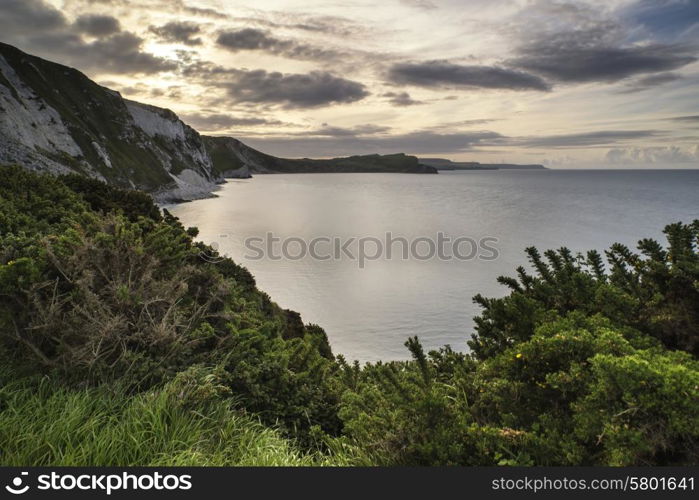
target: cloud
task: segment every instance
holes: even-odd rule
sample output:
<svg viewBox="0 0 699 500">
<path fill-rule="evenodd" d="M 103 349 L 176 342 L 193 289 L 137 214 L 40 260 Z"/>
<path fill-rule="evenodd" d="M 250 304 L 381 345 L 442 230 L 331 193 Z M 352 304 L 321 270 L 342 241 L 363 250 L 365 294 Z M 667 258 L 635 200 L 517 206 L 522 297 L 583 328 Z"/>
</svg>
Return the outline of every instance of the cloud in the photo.
<svg viewBox="0 0 699 500">
<path fill-rule="evenodd" d="M 76 23 L 70 24 L 61 12 L 42 0 L 1 0 L 0 5 L 0 29 L 6 42 L 17 45 L 23 49 L 44 57 L 87 71 L 118 73 L 153 73 L 175 69 L 177 63 L 153 55 L 142 49 L 144 40 L 133 33 L 126 31 L 113 31 L 113 22 L 106 20 L 107 16 L 90 16 L 79 17 Z M 112 31 L 88 43 L 83 37 L 81 33 L 101 31 Z M 99 17 L 106 19 L 95 20 Z"/>
<path fill-rule="evenodd" d="M 295 30 L 317 34 L 331 35 L 342 39 L 361 37 L 365 39 L 376 34 L 376 28 L 365 23 L 361 23 L 346 17 L 326 15 L 322 16 L 287 12 L 269 12 L 260 13 L 256 16 L 236 17 L 234 20 L 248 27 L 252 25 L 273 29 Z"/>
<path fill-rule="evenodd" d="M 514 138 L 508 141 L 510 145 L 528 148 L 581 148 L 608 145 L 628 140 L 651 138 L 659 135 L 663 132 L 652 130 L 609 130 L 607 131 L 597 131 L 581 133 L 556 135 L 531 137 L 526 137 Z"/>
<path fill-rule="evenodd" d="M 489 118 L 487 119 L 477 119 L 454 121 L 450 122 L 446 122 L 428 127 L 429 130 L 440 131 L 452 131 L 465 128 L 471 128 L 475 126 L 483 125 L 501 120 L 498 118 Z"/>
<path fill-rule="evenodd" d="M 227 14 L 211 8 L 204 8 L 187 6 L 183 6 L 182 9 L 184 12 L 198 16 L 211 18 L 218 19 L 225 19 L 230 17 Z"/>
<path fill-rule="evenodd" d="M 412 85 L 435 88 L 472 88 L 522 90 L 537 90 L 542 91 L 549 90 L 548 84 L 540 77 L 520 71 L 493 66 L 459 65 L 444 61 L 428 61 L 416 63 L 397 63 L 390 68 L 388 77 L 391 82 L 401 85 Z"/>
<path fill-rule="evenodd" d="M 433 1 L 429 0 L 399 0 L 401 4 L 423 10 L 433 10 L 437 9 L 437 5 Z"/>
<path fill-rule="evenodd" d="M 232 51 L 251 50 L 260 50 L 273 49 L 280 44 L 280 40 L 272 37 L 266 32 L 261 30 L 249 28 L 239 30 L 222 32 L 218 37 L 217 42 L 220 46 L 224 47 Z"/>
<path fill-rule="evenodd" d="M 272 120 L 260 117 L 236 116 L 219 113 L 188 113 L 179 115 L 184 121 L 196 129 L 210 131 L 227 130 L 239 127 L 251 127 L 264 125 L 267 126 L 277 126 L 284 125 L 284 122 L 277 120 Z"/>
<path fill-rule="evenodd" d="M 627 88 L 621 91 L 621 93 L 633 93 L 648 90 L 664 84 L 676 81 L 682 78 L 680 75 L 673 73 L 661 73 L 641 78 L 634 81 L 627 85 Z"/>
<path fill-rule="evenodd" d="M 153 55 L 142 50 L 144 40 L 133 33 L 124 31 L 87 43 L 80 38 L 70 34 L 53 36 L 35 37 L 31 42 L 43 47 L 45 51 L 52 51 L 61 55 L 69 64 L 74 65 L 83 70 L 90 70 L 109 73 L 135 73 L 150 74 L 177 69 L 177 63 Z"/>
<path fill-rule="evenodd" d="M 92 5 L 96 4 L 105 5 L 109 7 L 119 6 L 126 7 L 133 11 L 142 10 L 153 10 L 157 12 L 166 12 L 172 14 L 187 14 L 198 17 L 203 17 L 213 19 L 228 19 L 230 16 L 225 13 L 215 9 L 206 7 L 194 7 L 184 0 L 64 0 L 64 4 L 72 6 L 82 3 L 86 3 Z M 196 3 L 196 0 L 189 0 L 187 1 Z"/>
<path fill-rule="evenodd" d="M 0 32 L 5 38 L 15 34 L 22 34 L 29 30 L 39 32 L 46 30 L 51 30 L 65 27 L 68 23 L 63 13 L 53 7 L 42 0 L 2 0 L 0 3 Z"/>
<path fill-rule="evenodd" d="M 291 157 L 331 156 L 376 153 L 385 154 L 399 152 L 416 155 L 437 154 L 454 154 L 466 152 L 487 152 L 484 148 L 495 147 L 499 148 L 499 152 L 512 151 L 521 148 L 566 149 L 579 149 L 608 146 L 629 141 L 659 136 L 663 132 L 650 130 L 635 130 L 599 131 L 575 134 L 528 137 L 508 137 L 493 131 L 473 131 L 445 132 L 451 128 L 446 125 L 442 128 L 424 129 L 402 134 L 390 134 L 390 129 L 337 128 L 325 125 L 319 129 L 284 136 L 252 137 L 242 137 L 243 141 L 272 154 Z M 670 154 L 662 154 L 663 148 L 645 148 L 647 157 L 653 151 L 657 161 L 670 161 Z M 621 146 L 614 150 L 625 151 L 627 148 Z"/>
<path fill-rule="evenodd" d="M 517 48 L 517 56 L 507 62 L 512 66 L 561 82 L 615 82 L 635 75 L 664 72 L 675 70 L 697 61 L 696 48 L 688 45 L 676 44 L 646 43 L 626 46 L 622 45 L 617 29 L 613 24 L 601 22 L 591 27 L 537 35 Z"/>
<path fill-rule="evenodd" d="M 234 102 L 260 103 L 279 104 L 287 108 L 311 108 L 335 104 L 352 103 L 367 97 L 369 93 L 364 85 L 358 82 L 335 76 L 328 72 L 316 71 L 305 74 L 285 74 L 263 70 L 227 70 L 230 80 L 224 85 Z"/>
<path fill-rule="evenodd" d="M 340 156 L 377 153 L 384 154 L 403 152 L 410 154 L 444 154 L 468 151 L 477 146 L 495 143 L 503 137 L 499 134 L 487 131 L 468 133 L 441 134 L 429 131 L 422 130 L 405 134 L 372 136 L 356 135 L 297 137 L 241 137 L 243 141 L 270 154 L 289 157 Z"/>
<path fill-rule="evenodd" d="M 324 123 L 321 128 L 303 132 L 297 135 L 327 137 L 351 137 L 370 136 L 378 134 L 382 134 L 389 131 L 389 127 L 374 125 L 370 124 L 357 126 L 348 128 L 329 126 L 328 124 Z"/>
<path fill-rule="evenodd" d="M 679 116 L 671 118 L 668 119 L 670 120 L 680 122 L 693 123 L 695 122 L 699 123 L 699 115 L 686 115 L 682 116 Z"/>
<path fill-rule="evenodd" d="M 99 84 L 105 87 L 116 90 L 124 96 L 128 98 L 145 98 L 166 97 L 179 100 L 182 96 L 182 86 L 178 85 L 171 85 L 167 87 L 154 86 L 139 82 L 132 85 L 123 85 L 117 82 L 101 80 Z"/>
<path fill-rule="evenodd" d="M 253 28 L 246 28 L 238 30 L 231 30 L 220 33 L 217 39 L 217 44 L 226 49 L 235 52 L 247 50 L 258 50 L 281 56 L 295 59 L 329 61 L 335 61 L 343 56 L 337 51 L 318 47 L 296 41 L 276 38 L 266 31 Z"/>
<path fill-rule="evenodd" d="M 643 147 L 614 148 L 609 150 L 605 157 L 606 161 L 613 164 L 654 163 L 692 163 L 699 162 L 699 145 L 692 148 L 684 148 L 677 146 Z"/>
<path fill-rule="evenodd" d="M 155 34 L 163 40 L 172 43 L 181 43 L 190 46 L 197 46 L 202 44 L 202 38 L 192 38 L 201 32 L 201 28 L 196 24 L 192 22 L 173 21 L 161 26 L 150 26 L 149 31 Z"/>
<path fill-rule="evenodd" d="M 100 37 L 113 34 L 121 31 L 121 26 L 119 20 L 111 16 L 96 14 L 86 14 L 78 17 L 75 22 L 74 25 L 79 32 L 88 34 L 93 36 Z"/>
<path fill-rule="evenodd" d="M 181 73 L 191 83 L 196 83 L 212 88 L 220 88 L 226 91 L 228 102 L 244 104 L 265 104 L 287 108 L 314 108 L 336 104 L 344 104 L 359 101 L 371 94 L 362 83 L 333 75 L 325 71 L 314 71 L 307 73 L 292 73 L 270 72 L 262 69 L 250 70 L 224 67 L 208 61 L 195 61 L 183 66 Z"/>
<path fill-rule="evenodd" d="M 388 98 L 388 102 L 389 102 L 395 106 L 403 107 L 408 106 L 423 104 L 423 102 L 412 99 L 409 93 L 405 92 L 388 92 L 381 95 L 383 97 Z"/>
</svg>

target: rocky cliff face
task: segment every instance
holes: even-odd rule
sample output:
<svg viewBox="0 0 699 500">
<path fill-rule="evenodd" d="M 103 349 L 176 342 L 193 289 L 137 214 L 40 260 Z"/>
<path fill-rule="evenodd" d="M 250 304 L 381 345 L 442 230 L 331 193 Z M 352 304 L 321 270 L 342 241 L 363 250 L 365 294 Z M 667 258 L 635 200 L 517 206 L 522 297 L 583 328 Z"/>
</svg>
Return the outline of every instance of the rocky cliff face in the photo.
<svg viewBox="0 0 699 500">
<path fill-rule="evenodd" d="M 118 93 L 98 85 L 76 70 L 28 55 L 6 44 L 0 44 L 0 163 L 16 163 L 31 169 L 56 173 L 75 172 L 95 177 L 121 187 L 133 187 L 151 192 L 159 200 L 192 199 L 209 195 L 221 177 L 215 171 L 201 136 L 183 122 L 171 111 L 123 99 Z"/>
</svg>

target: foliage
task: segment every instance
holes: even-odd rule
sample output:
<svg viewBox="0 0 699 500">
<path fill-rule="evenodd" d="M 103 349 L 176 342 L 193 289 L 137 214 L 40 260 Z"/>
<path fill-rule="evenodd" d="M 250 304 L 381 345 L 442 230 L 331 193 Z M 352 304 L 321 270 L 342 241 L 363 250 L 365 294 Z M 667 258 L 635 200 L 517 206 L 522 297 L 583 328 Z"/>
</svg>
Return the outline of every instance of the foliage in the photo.
<svg viewBox="0 0 699 500">
<path fill-rule="evenodd" d="M 245 415 L 232 404 L 223 387 L 216 384 L 216 375 L 202 368 L 198 368 L 172 380 L 162 388 L 134 395 L 117 388 L 106 387 L 78 389 L 66 387 L 58 381 L 35 377 L 16 380 L 13 373 L 4 370 L 0 376 L 0 463 L 6 466 L 109 466 L 226 466 L 243 465 L 276 466 L 343 465 L 352 463 L 352 455 L 326 455 L 315 452 L 305 452 L 294 442 L 284 438 L 281 432 L 262 425 L 255 417 Z"/>
<path fill-rule="evenodd" d="M 157 208 L 139 194 L 72 177 L 57 179 L 29 173 L 17 168 L 0 168 L 4 219 L 9 219 L 0 238 L 0 341 L 7 355 L 23 372 L 49 374 L 71 386 L 117 382 L 132 391 L 141 391 L 172 380 L 178 373 L 194 365 L 226 366 L 226 383 L 245 406 L 260 414 L 270 424 L 279 424 L 302 439 L 314 425 L 327 431 L 338 432 L 337 401 L 330 376 L 333 366 L 326 335 L 318 326 L 305 327 L 298 315 L 282 310 L 257 289 L 251 274 L 227 258 L 215 264 L 199 257 L 202 252 L 213 253 L 213 249 L 192 241 L 192 234 L 167 212 L 161 217 Z"/>
<path fill-rule="evenodd" d="M 575 256 L 565 248 L 555 251 L 526 250 L 534 272 L 519 267 L 516 278 L 498 278 L 511 292 L 503 298 L 474 297 L 483 308 L 467 354 L 446 347 L 426 354 L 416 336 L 406 341 L 411 360 L 361 365 L 332 354 L 326 333 L 317 325 L 305 325 L 298 313 L 280 308 L 258 289 L 251 273 L 194 238 L 196 233 L 140 193 L 125 191 L 79 177 L 50 178 L 11 167 L 0 167 L 0 450 L 3 465 L 293 464 L 410 465 L 682 465 L 699 463 L 699 221 L 666 227 L 667 245 L 642 239 L 636 252 L 614 244 L 604 259 L 597 251 Z"/>
<path fill-rule="evenodd" d="M 620 326 L 629 326 L 660 339 L 669 349 L 682 349 L 699 356 L 699 255 L 696 248 L 699 243 L 699 220 L 687 225 L 679 223 L 669 225 L 664 229 L 669 245 L 666 250 L 655 240 L 643 239 L 638 244 L 639 254 L 620 244 L 615 244 L 606 253 L 609 270 L 606 274 L 602 257 L 594 250 L 584 256 L 575 256 L 566 248 L 545 252 L 543 259 L 536 248 L 527 248 L 527 254 L 536 273 L 530 276 L 524 268 L 518 268 L 518 279 L 502 276 L 499 281 L 511 288 L 511 294 L 501 299 L 488 299 L 478 295 L 473 299 L 485 309 L 476 322 L 476 334 L 468 344 L 476 356 L 483 359 L 502 351 L 516 342 L 529 339 L 544 316 L 551 313 L 564 314 L 571 311 L 581 311 L 590 315 L 603 314 Z"/>
</svg>

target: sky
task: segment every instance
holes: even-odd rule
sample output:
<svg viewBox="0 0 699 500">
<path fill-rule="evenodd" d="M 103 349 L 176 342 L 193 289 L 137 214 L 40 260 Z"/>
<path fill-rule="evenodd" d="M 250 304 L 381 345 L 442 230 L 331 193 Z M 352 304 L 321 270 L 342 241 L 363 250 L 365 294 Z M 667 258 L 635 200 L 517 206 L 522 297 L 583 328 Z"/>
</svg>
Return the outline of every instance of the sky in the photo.
<svg viewBox="0 0 699 500">
<path fill-rule="evenodd" d="M 556 168 L 699 168 L 699 0 L 613 0 L 599 1 L 531 0 L 328 0 L 0 0 L 0 39 L 32 54 L 78 68 L 97 82 L 118 91 L 126 98 L 168 108 L 203 134 L 233 136 L 265 152 L 283 157 L 324 157 L 397 152 L 462 161 L 540 163 Z"/>
</svg>

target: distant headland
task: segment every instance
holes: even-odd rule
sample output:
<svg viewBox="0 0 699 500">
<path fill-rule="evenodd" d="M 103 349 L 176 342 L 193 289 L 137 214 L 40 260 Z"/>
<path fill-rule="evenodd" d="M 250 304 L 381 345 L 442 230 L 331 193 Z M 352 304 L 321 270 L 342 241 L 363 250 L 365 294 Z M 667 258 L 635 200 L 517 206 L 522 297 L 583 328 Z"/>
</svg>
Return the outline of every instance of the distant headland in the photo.
<svg viewBox="0 0 699 500">
<path fill-rule="evenodd" d="M 539 170 L 547 168 L 540 164 L 521 164 L 495 163 L 465 162 L 455 162 L 451 160 L 442 158 L 419 158 L 419 162 L 424 165 L 431 166 L 439 170 L 443 170 L 447 171 L 454 170 L 498 170 L 502 169 L 521 170 Z"/>
</svg>

